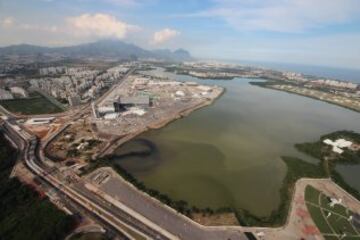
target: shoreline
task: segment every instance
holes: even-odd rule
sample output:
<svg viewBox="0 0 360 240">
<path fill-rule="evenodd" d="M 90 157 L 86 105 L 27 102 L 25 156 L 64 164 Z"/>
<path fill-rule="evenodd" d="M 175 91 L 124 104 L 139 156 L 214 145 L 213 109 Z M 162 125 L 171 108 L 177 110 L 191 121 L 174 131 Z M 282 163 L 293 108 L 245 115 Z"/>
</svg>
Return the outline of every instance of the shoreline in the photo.
<svg viewBox="0 0 360 240">
<path fill-rule="evenodd" d="M 287 92 L 287 93 L 305 97 L 324 102 L 337 106 L 356 112 L 360 113 L 360 107 L 358 108 L 354 108 L 342 105 L 333 101 L 317 98 L 317 97 L 299 93 L 283 89 L 274 88 L 266 84 L 267 82 L 274 80 L 269 78 L 264 78 L 252 76 L 241 76 L 229 78 L 210 78 L 194 76 L 187 73 L 180 73 L 172 71 L 168 71 L 174 74 L 179 75 L 189 76 L 202 80 L 206 80 L 206 79 L 210 80 L 214 80 L 225 81 L 233 80 L 236 78 L 249 78 L 262 80 L 261 79 L 265 80 L 265 84 L 257 84 L 257 82 L 251 82 L 250 80 L 249 84 L 265 88 L 267 89 L 276 90 L 283 92 Z M 344 82 L 348 82 L 346 81 L 341 81 Z"/>
<path fill-rule="evenodd" d="M 272 87 L 266 84 L 256 84 L 256 82 L 248 82 L 252 85 L 260 87 L 267 89 L 274 90 L 287 93 L 290 94 L 292 94 L 304 97 L 319 101 L 327 103 L 333 105 L 349 110 L 359 113 L 360 113 L 360 109 L 358 109 L 346 106 L 343 105 L 329 100 L 321 99 L 317 97 L 304 94 L 287 90 L 285 89 L 280 89 Z M 268 81 L 267 79 L 266 81 Z"/>
<path fill-rule="evenodd" d="M 113 141 L 104 147 L 96 157 L 104 157 L 113 154 L 114 151 L 122 145 L 140 135 L 150 130 L 155 130 L 160 129 L 177 120 L 189 116 L 193 112 L 205 107 L 212 105 L 216 101 L 226 92 L 226 88 L 221 88 L 220 92 L 213 98 L 189 107 L 184 109 L 168 118 L 160 120 L 156 123 L 150 124 L 144 128 L 138 130 L 138 131 L 128 134 L 121 136 L 116 137 Z M 96 130 L 101 134 L 103 133 L 99 130 Z"/>
</svg>

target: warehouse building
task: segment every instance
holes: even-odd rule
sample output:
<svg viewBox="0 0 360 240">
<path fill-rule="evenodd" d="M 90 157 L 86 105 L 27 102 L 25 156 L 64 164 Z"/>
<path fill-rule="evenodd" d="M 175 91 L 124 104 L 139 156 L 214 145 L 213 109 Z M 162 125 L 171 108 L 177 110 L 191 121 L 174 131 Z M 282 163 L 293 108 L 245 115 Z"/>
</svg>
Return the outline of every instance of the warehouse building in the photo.
<svg viewBox="0 0 360 240">
<path fill-rule="evenodd" d="M 119 97 L 117 101 L 114 102 L 115 113 L 116 112 L 122 112 L 126 110 L 127 108 L 136 107 L 140 107 L 145 108 L 150 106 L 151 105 L 151 101 L 149 96 L 137 96 L 133 97 Z"/>
</svg>

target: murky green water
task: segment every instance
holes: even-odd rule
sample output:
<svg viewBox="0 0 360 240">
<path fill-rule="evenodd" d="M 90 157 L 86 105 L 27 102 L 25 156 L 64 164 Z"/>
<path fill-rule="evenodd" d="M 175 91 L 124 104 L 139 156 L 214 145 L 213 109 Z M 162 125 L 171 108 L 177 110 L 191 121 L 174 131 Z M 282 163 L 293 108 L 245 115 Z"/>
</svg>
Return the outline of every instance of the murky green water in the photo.
<svg viewBox="0 0 360 240">
<path fill-rule="evenodd" d="M 226 206 L 246 209 L 258 215 L 267 215 L 280 204 L 278 191 L 287 170 L 280 158 L 284 155 L 297 156 L 310 161 L 307 157 L 297 152 L 293 147 L 294 143 L 316 140 L 321 135 L 342 129 L 355 130 L 360 132 L 360 114 L 333 105 L 303 97 L 250 85 L 248 79 L 238 79 L 230 81 L 212 80 L 198 80 L 185 76 L 178 76 L 168 73 L 161 74 L 182 80 L 194 80 L 208 84 L 220 85 L 226 88 L 226 93 L 211 106 L 198 110 L 187 117 L 176 121 L 164 128 L 146 133 L 117 150 L 118 155 L 127 154 L 116 161 L 148 185 L 165 193 L 176 199 L 182 199 L 200 207 L 211 207 L 215 208 Z M 342 167 L 341 171 L 352 185 L 360 190 L 360 177 L 354 174 L 354 168 Z"/>
</svg>

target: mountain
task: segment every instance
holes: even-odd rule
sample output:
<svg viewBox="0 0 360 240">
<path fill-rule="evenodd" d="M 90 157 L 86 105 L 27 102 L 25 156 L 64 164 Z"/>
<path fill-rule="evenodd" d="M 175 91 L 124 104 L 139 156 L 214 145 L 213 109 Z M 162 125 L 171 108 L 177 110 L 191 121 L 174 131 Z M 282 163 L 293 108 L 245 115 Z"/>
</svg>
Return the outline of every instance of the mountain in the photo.
<svg viewBox="0 0 360 240">
<path fill-rule="evenodd" d="M 0 56 L 7 56 L 11 55 L 22 56 L 28 56 L 35 55 L 33 56 L 46 55 L 55 55 L 70 58 L 109 58 L 122 59 L 145 58 L 150 58 L 175 61 L 183 61 L 192 59 L 190 53 L 183 49 L 179 49 L 175 51 L 171 51 L 167 49 L 157 50 L 146 50 L 135 45 L 116 40 L 102 40 L 96 42 L 77 45 L 76 46 L 60 47 L 43 47 L 26 44 L 16 45 L 0 48 Z"/>
<path fill-rule="evenodd" d="M 160 49 L 156 50 L 153 50 L 152 52 L 159 57 L 165 59 L 170 59 L 174 58 L 179 61 L 185 61 L 190 60 L 192 59 L 191 54 L 187 51 L 183 49 L 179 49 L 174 51 L 170 51 L 169 49 Z"/>
</svg>

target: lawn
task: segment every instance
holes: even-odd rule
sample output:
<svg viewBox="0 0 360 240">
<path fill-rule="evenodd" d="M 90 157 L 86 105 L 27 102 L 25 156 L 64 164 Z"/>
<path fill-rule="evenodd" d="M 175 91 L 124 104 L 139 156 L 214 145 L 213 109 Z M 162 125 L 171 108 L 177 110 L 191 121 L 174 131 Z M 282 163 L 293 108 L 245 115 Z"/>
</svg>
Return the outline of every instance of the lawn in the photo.
<svg viewBox="0 0 360 240">
<path fill-rule="evenodd" d="M 58 113 L 63 111 L 62 109 L 51 102 L 46 98 L 43 96 L 39 94 L 35 94 L 30 98 L 24 99 L 20 99 L 2 100 L 1 99 L 0 104 L 9 111 L 15 113 L 23 114 L 27 115 L 36 114 L 45 114 Z"/>
<path fill-rule="evenodd" d="M 328 197 L 316 189 L 310 186 L 307 186 L 305 192 L 305 198 L 307 207 L 314 222 L 320 231 L 323 235 L 325 239 L 349 239 L 360 240 L 360 235 L 352 224 L 348 219 L 352 214 L 352 212 L 342 205 L 335 205 L 334 207 L 330 207 L 330 202 Z M 341 238 L 341 237 L 345 233 L 347 237 Z M 332 215 L 328 216 L 329 212 Z M 317 195 L 317 201 L 315 200 Z"/>
</svg>

